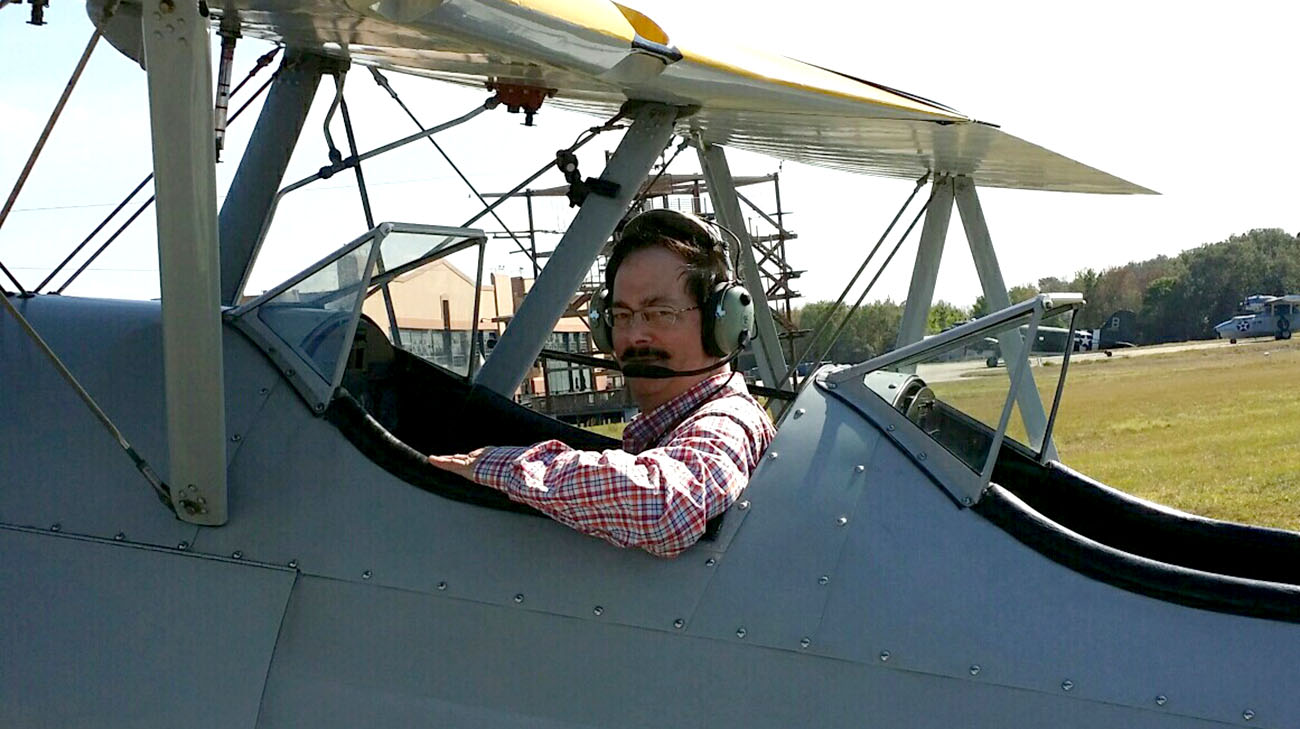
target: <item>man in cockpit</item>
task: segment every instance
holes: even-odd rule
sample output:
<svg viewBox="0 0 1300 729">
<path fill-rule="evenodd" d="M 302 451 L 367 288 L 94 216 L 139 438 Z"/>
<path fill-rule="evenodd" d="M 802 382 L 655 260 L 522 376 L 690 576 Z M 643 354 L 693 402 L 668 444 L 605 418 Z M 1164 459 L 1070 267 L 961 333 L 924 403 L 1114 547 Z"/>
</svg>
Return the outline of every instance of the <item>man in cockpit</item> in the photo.
<svg viewBox="0 0 1300 729">
<path fill-rule="evenodd" d="M 710 519 L 724 512 L 739 496 L 775 432 L 767 412 L 750 396 L 742 376 L 729 366 L 747 340 L 752 319 L 752 300 L 744 288 L 730 277 L 726 244 L 704 220 L 674 211 L 653 209 L 630 220 L 612 250 L 606 271 L 606 289 L 592 301 L 592 330 L 597 346 L 614 354 L 640 412 L 625 428 L 621 450 L 579 451 L 553 439 L 527 447 L 485 447 L 466 454 L 428 457 L 431 464 L 502 492 L 579 531 L 623 547 L 638 547 L 658 556 L 674 557 L 700 539 Z"/>
</svg>

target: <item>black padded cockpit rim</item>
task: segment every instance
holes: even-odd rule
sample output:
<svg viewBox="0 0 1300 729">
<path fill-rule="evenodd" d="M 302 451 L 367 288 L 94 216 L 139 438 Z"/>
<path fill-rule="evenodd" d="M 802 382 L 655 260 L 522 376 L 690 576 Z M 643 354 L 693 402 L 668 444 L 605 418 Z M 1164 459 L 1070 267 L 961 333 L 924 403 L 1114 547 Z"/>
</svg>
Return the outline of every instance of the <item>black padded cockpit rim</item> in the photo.
<svg viewBox="0 0 1300 729">
<path fill-rule="evenodd" d="M 386 471 L 421 490 L 460 502 L 502 510 L 539 515 L 537 509 L 512 501 L 502 492 L 479 485 L 429 464 L 426 457 L 393 435 L 369 414 L 354 397 L 343 390 L 337 394 L 324 415 L 325 419 L 336 427 L 362 454 Z"/>
<path fill-rule="evenodd" d="M 1124 493 L 1057 462 L 1038 463 L 1009 445 L 1003 448 L 993 479 L 1042 516 L 1068 529 L 1123 552 L 1200 571 L 1266 582 L 1300 585 L 1300 534 L 1279 529 L 1228 522 L 1186 513 Z"/>
<path fill-rule="evenodd" d="M 1222 613 L 1296 623 L 1300 623 L 1300 586 L 1216 574 L 1156 561 L 1118 550 L 1069 530 L 1043 516 L 1006 489 L 994 484 L 989 486 L 973 510 L 1020 542 L 1055 562 L 1077 572 L 1122 589 L 1172 603 Z"/>
</svg>

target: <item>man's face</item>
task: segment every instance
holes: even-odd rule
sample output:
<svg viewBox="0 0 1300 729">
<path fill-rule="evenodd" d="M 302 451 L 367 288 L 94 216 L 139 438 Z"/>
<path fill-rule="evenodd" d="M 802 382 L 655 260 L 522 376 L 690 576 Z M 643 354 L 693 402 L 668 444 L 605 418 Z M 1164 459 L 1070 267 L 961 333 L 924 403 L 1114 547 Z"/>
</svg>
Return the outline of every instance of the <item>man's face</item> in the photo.
<svg viewBox="0 0 1300 729">
<path fill-rule="evenodd" d="M 623 260 L 615 276 L 611 307 L 639 311 L 653 306 L 692 310 L 681 312 L 674 324 L 666 326 L 649 326 L 641 316 L 633 316 L 630 324 L 613 326 L 612 339 L 616 356 L 622 365 L 631 362 L 657 365 L 675 370 L 689 370 L 707 366 L 719 360 L 704 352 L 701 337 L 701 313 L 694 298 L 686 289 L 686 264 L 679 256 L 661 247 L 655 246 L 634 251 Z M 662 379 L 628 378 L 629 389 L 643 410 L 660 404 L 712 374 L 706 373 L 701 375 Z"/>
</svg>

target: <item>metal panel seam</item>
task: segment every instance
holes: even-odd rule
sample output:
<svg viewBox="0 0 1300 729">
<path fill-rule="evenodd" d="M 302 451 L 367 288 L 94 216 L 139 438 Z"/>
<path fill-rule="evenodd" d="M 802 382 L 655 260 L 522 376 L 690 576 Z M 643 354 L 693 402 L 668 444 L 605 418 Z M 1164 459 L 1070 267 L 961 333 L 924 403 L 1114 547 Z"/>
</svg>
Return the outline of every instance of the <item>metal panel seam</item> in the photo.
<svg viewBox="0 0 1300 729">
<path fill-rule="evenodd" d="M 193 549 L 193 541 L 189 542 L 186 548 L 174 547 L 100 537 L 96 536 L 0 522 L 0 531 L 11 531 L 122 547 L 178 556 L 182 556 L 283 572 L 290 569 L 277 564 L 200 552 Z M 195 525 L 196 531 L 201 527 Z"/>
<path fill-rule="evenodd" d="M 820 634 L 825 615 L 826 607 L 830 601 L 832 591 L 836 589 L 839 581 L 833 578 L 822 602 L 822 606 L 817 619 L 809 635 L 814 636 Z M 871 482 L 863 483 L 860 494 L 849 515 L 851 523 L 855 524 L 859 523 L 855 516 L 870 493 Z M 849 540 L 846 535 L 841 541 L 834 564 L 832 575 L 842 574 L 842 568 L 845 558 L 845 547 Z M 870 456 L 864 463 L 870 464 L 875 462 L 877 453 L 884 442 L 892 442 L 887 440 L 884 433 L 880 432 L 871 451 Z M 880 430 L 868 418 L 863 418 L 866 424 L 873 429 Z"/>
<path fill-rule="evenodd" d="M 266 694 L 272 669 L 275 664 L 276 657 L 281 643 L 280 639 L 284 632 L 290 607 L 295 597 L 302 573 L 294 568 L 294 579 L 285 603 L 272 648 L 271 654 L 266 664 L 265 672 L 263 676 L 263 684 L 258 703 L 258 712 L 254 724 L 254 728 L 262 725 L 262 718 L 266 703 Z"/>
</svg>

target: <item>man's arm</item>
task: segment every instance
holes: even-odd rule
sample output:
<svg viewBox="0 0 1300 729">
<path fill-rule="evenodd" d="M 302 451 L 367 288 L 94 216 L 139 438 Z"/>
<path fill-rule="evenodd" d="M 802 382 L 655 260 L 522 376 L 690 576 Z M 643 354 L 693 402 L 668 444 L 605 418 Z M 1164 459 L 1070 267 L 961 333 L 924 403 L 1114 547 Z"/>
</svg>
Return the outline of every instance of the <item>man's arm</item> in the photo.
<svg viewBox="0 0 1300 729">
<path fill-rule="evenodd" d="M 699 540 L 709 519 L 726 510 L 744 488 L 758 455 L 744 426 L 727 415 L 708 415 L 694 420 L 666 445 L 634 455 L 617 449 L 600 452 L 575 450 L 558 441 L 548 441 L 529 447 L 491 448 L 460 456 L 430 457 L 431 463 L 507 493 L 513 500 L 530 505 L 577 530 L 625 547 L 636 546 L 663 557 L 675 556 Z"/>
</svg>

